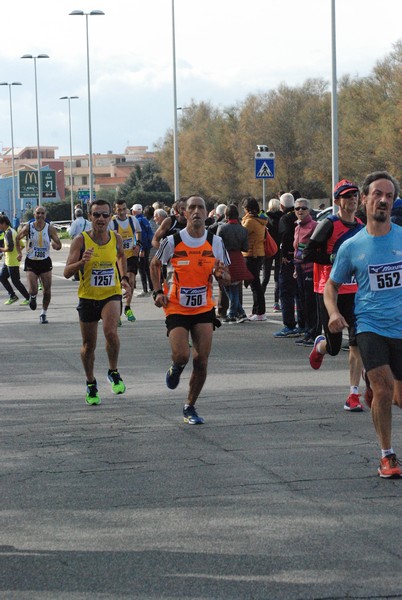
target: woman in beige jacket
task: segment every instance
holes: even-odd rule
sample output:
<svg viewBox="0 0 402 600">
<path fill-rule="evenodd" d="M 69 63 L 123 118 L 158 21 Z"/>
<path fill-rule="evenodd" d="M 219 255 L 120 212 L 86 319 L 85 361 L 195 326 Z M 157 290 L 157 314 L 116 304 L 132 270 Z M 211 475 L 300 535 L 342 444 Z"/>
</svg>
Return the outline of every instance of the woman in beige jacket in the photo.
<svg viewBox="0 0 402 600">
<path fill-rule="evenodd" d="M 257 200 L 253 198 L 245 198 L 242 203 L 245 214 L 242 220 L 242 224 L 248 231 L 248 238 L 249 250 L 243 254 L 246 258 L 247 267 L 254 277 L 250 286 L 253 294 L 253 302 L 252 315 L 250 315 L 249 320 L 254 321 L 265 321 L 267 318 L 265 314 L 265 298 L 260 279 L 260 271 L 265 256 L 264 245 L 265 230 L 267 223 L 267 218 L 260 215 L 260 209 Z"/>
</svg>

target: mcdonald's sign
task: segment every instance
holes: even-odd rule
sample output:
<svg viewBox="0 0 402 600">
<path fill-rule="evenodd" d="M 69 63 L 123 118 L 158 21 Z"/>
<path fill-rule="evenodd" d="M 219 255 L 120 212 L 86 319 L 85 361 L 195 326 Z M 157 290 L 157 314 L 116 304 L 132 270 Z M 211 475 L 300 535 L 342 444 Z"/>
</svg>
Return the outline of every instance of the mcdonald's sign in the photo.
<svg viewBox="0 0 402 600">
<path fill-rule="evenodd" d="M 38 186 L 38 171 L 19 171 L 19 198 L 38 198 L 39 191 Z"/>
</svg>

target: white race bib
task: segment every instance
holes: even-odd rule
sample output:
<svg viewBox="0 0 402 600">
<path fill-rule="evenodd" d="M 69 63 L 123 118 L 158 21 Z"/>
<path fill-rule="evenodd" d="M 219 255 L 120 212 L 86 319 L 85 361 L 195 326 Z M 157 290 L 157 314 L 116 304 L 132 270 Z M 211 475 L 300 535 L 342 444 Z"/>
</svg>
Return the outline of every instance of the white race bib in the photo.
<svg viewBox="0 0 402 600">
<path fill-rule="evenodd" d="M 132 248 L 133 248 L 134 243 L 133 245 L 134 239 L 132 238 L 127 238 L 123 239 L 123 248 L 124 250 L 128 250 Z"/>
<path fill-rule="evenodd" d="M 33 250 L 34 254 L 33 258 L 34 260 L 47 258 L 46 257 L 47 247 L 37 247 L 35 246 Z"/>
<path fill-rule="evenodd" d="M 207 305 L 207 289 L 206 285 L 201 287 L 180 287 L 180 305 L 186 307 L 199 307 Z"/>
<path fill-rule="evenodd" d="M 91 287 L 111 287 L 115 285 L 114 268 L 108 269 L 93 269 L 91 272 Z"/>
<path fill-rule="evenodd" d="M 398 288 L 402 288 L 402 261 L 397 263 L 393 263 L 380 265 L 368 265 L 370 287 L 371 291 L 381 291 Z"/>
</svg>

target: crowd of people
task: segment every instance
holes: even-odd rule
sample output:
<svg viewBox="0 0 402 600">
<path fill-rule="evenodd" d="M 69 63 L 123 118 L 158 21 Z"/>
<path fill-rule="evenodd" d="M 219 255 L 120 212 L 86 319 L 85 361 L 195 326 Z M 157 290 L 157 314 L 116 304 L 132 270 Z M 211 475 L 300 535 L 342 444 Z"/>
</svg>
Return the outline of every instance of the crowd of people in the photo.
<svg viewBox="0 0 402 600">
<path fill-rule="evenodd" d="M 208 214 L 205 200 L 199 196 L 178 199 L 173 208 L 135 204 L 130 211 L 125 200 L 117 200 L 112 208 L 107 201 L 95 200 L 90 206 L 87 220 L 78 206 L 69 232 L 73 239 L 64 272 L 65 278 L 78 278 L 78 312 L 82 338 L 81 357 L 86 377 L 86 401 L 89 406 L 101 403 L 94 366 L 98 324 L 102 320 L 109 365 L 107 378 L 115 395 L 125 393 L 125 385 L 118 369 L 119 343 L 118 328 L 123 313 L 130 323 L 136 320 L 131 306 L 138 271 L 142 288 L 136 296 L 152 296 L 155 306 L 164 310 L 172 361 L 166 373 L 166 386 L 173 391 L 179 384 L 181 375 L 192 356 L 192 368 L 183 415 L 183 422 L 194 425 L 205 423 L 194 407 L 205 383 L 214 328 L 222 326 L 267 321 L 266 292 L 270 277 L 274 276 L 274 300 L 271 311 L 281 312 L 283 327 L 272 335 L 277 339 L 296 338 L 296 345 L 311 347 L 309 361 L 312 369 L 319 370 L 325 355 L 336 356 L 343 346 L 343 330 L 347 328 L 350 386 L 343 408 L 352 413 L 364 411 L 359 388 L 362 377 L 366 387 L 365 397 L 381 447 L 379 475 L 385 478 L 402 476 L 402 470 L 391 443 L 392 403 L 402 408 L 402 259 L 402 230 L 397 221 L 400 216 L 399 183 L 384 171 L 370 174 L 361 187 L 346 179 L 339 181 L 332 192 L 335 211 L 318 222 L 310 201 L 295 190 L 283 192 L 269 202 L 267 212 L 262 211 L 257 199 L 247 197 L 241 202 L 242 216 L 237 203 L 221 204 Z M 45 324 L 51 296 L 51 269 L 50 248 L 60 250 L 61 242 L 54 227 L 46 218 L 46 210 L 39 206 L 35 210 L 33 219 L 16 232 L 6 217 L 0 217 L 0 229 L 4 234 L 3 252 L 6 258 L 0 279 L 9 295 L 8 305 L 18 300 L 10 281 L 23 297 L 22 303 L 35 310 L 37 305 L 38 281 L 44 286 L 40 323 Z M 28 291 L 20 280 L 19 269 L 24 243 L 27 247 L 24 269 L 27 273 Z M 252 298 L 251 314 L 247 315 L 243 305 L 243 287 L 250 287 Z M 265 239 L 268 233 L 275 241 L 279 251 L 267 257 Z M 218 292 L 217 312 L 213 291 Z M 390 322 L 391 311 L 397 320 Z"/>
</svg>

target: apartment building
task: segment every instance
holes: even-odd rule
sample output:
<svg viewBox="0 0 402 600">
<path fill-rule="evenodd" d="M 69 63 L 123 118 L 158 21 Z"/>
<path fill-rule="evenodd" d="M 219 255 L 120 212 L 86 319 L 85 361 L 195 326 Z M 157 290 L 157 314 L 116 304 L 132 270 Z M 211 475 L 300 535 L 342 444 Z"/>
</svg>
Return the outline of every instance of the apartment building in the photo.
<svg viewBox="0 0 402 600">
<path fill-rule="evenodd" d="M 93 167 L 94 189 L 96 191 L 103 189 L 117 190 L 118 187 L 125 182 L 131 172 L 137 165 L 141 166 L 153 160 L 156 154 L 152 152 L 148 152 L 148 146 L 130 146 L 125 149 L 124 153 L 118 154 L 109 151 L 105 154 L 95 153 L 93 156 Z M 61 156 L 60 159 L 64 164 L 65 182 L 65 187 L 70 189 L 72 171 L 72 180 L 73 190 L 76 191 L 89 187 L 89 158 L 87 154 L 86 155 L 72 156 L 72 168 L 70 171 L 70 156 Z"/>
</svg>

